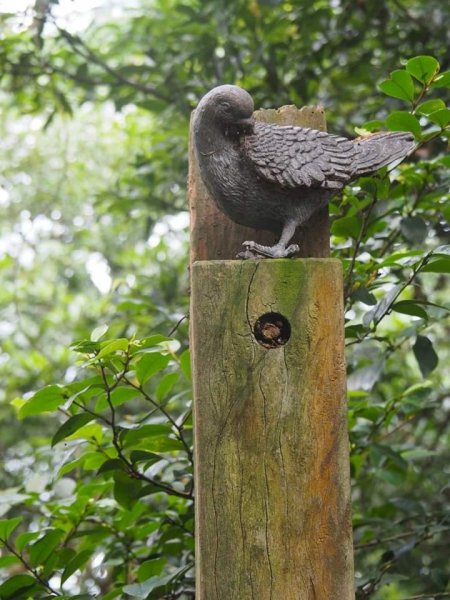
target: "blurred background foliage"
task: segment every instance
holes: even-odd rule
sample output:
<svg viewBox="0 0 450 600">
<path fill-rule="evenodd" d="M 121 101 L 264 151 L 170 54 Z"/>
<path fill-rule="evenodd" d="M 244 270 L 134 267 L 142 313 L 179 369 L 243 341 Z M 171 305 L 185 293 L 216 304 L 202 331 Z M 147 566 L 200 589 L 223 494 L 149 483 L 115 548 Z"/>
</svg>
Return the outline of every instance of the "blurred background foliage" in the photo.
<svg viewBox="0 0 450 600">
<path fill-rule="evenodd" d="M 2 280 L 0 291 L 0 415 L 2 419 L 0 493 L 0 598 L 194 598 L 191 432 L 187 308 L 188 304 L 186 183 L 189 116 L 202 94 L 223 82 L 241 84 L 254 96 L 256 107 L 320 104 L 326 107 L 329 132 L 350 136 L 380 128 L 412 130 L 420 146 L 414 155 L 400 167 L 357 182 L 332 203 L 332 252 L 344 262 L 346 291 L 346 325 L 357 598 L 379 600 L 449 597 L 449 435 L 450 409 L 448 276 L 450 264 L 448 123 L 450 7 L 440 0 L 131 0 L 112 2 L 88 0 L 38 0 L 34 3 L 0 1 L 0 265 Z"/>
</svg>

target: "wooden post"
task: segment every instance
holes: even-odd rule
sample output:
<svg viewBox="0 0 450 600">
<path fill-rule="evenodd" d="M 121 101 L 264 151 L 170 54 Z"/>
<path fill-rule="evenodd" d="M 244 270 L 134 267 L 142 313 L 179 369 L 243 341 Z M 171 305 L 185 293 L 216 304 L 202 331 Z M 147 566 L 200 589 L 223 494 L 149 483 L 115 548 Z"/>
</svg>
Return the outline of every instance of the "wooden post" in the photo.
<svg viewBox="0 0 450 600">
<path fill-rule="evenodd" d="M 192 265 L 191 340 L 194 392 L 197 600 L 354 600 L 348 445 L 346 419 L 342 273 L 339 261 L 327 258 L 240 260 L 214 260 L 234 257 L 244 239 L 269 241 L 263 232 L 252 232 L 231 222 L 213 205 L 200 181 L 194 157 L 191 153 L 189 189 L 192 221 L 191 246 Z M 318 234 L 313 224 L 302 243 L 319 256 L 329 255 L 326 211 L 317 216 Z M 289 106 L 297 125 L 301 114 L 314 115 L 314 108 L 297 112 Z"/>
</svg>

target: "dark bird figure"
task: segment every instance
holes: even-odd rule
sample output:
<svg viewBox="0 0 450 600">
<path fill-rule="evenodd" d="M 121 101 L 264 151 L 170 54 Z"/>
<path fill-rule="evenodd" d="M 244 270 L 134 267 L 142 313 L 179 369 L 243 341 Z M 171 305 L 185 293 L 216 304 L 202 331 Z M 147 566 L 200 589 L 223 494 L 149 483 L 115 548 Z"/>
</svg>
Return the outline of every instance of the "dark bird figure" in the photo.
<svg viewBox="0 0 450 600">
<path fill-rule="evenodd" d="M 331 197 L 349 182 L 406 156 L 415 147 L 410 133 L 394 132 L 373 134 L 367 137 L 351 140 L 312 129 L 290 126 L 278 126 L 256 122 L 253 118 L 254 105 L 251 96 L 238 86 L 224 85 L 213 89 L 202 98 L 195 112 L 193 126 L 196 151 L 203 181 L 221 211 L 240 225 L 272 231 L 281 236 L 278 243 L 271 247 L 248 241 L 243 244 L 246 249 L 244 257 L 259 255 L 276 258 L 293 256 L 300 248 L 296 245 L 288 245 L 297 227 L 306 223 L 314 212 L 328 203 Z"/>
</svg>

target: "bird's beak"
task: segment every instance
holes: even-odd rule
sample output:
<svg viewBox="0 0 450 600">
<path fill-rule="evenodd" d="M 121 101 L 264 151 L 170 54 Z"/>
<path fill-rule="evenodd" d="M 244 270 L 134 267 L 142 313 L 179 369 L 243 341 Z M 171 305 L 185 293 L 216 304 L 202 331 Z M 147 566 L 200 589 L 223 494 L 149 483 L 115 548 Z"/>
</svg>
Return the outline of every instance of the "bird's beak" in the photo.
<svg viewBox="0 0 450 600">
<path fill-rule="evenodd" d="M 240 119 L 236 123 L 240 131 L 246 134 L 253 133 L 254 129 L 254 121 L 253 117 L 249 117 L 249 118 Z"/>
</svg>

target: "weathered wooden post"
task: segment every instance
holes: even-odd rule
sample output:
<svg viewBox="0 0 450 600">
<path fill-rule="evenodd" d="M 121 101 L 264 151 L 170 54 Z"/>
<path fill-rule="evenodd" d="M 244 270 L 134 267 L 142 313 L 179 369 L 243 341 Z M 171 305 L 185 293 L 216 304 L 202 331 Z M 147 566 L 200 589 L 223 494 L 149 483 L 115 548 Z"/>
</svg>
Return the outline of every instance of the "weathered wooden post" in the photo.
<svg viewBox="0 0 450 600">
<path fill-rule="evenodd" d="M 317 213 L 300 242 L 302 255 L 314 258 L 233 260 L 243 241 L 250 238 L 261 243 L 273 242 L 271 234 L 253 231 L 233 223 L 217 209 L 207 193 L 199 175 L 194 153 L 191 147 L 189 185 L 191 217 L 191 339 L 194 386 L 197 600 L 352 600 L 354 596 L 347 427 L 346 422 L 345 371 L 343 336 L 342 275 L 339 261 L 330 259 L 327 208 Z M 260 111 L 256 116 L 263 121 L 325 129 L 325 117 L 320 109 L 285 107 L 276 111 Z"/>
</svg>

